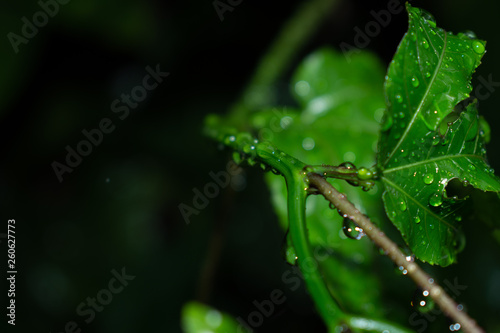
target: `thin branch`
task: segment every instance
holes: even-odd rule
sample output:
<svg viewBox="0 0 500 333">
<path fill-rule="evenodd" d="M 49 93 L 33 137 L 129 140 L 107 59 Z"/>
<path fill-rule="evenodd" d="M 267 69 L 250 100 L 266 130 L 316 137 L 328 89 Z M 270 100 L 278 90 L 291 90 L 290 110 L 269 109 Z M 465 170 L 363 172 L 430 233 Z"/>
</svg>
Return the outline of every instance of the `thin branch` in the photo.
<svg viewBox="0 0 500 333">
<path fill-rule="evenodd" d="M 391 240 L 379 229 L 348 200 L 345 195 L 337 191 L 332 185 L 319 175 L 314 173 L 309 173 L 308 177 L 311 185 L 315 186 L 327 200 L 331 202 L 341 213 L 346 215 L 357 224 L 370 239 L 386 253 L 393 262 L 407 272 L 407 273 L 422 290 L 427 290 L 432 298 L 440 307 L 444 313 L 460 324 L 462 328 L 465 332 L 476 333 L 484 333 L 484 330 L 471 318 L 463 311 L 459 310 L 454 300 L 426 273 L 415 263 L 406 261 L 406 255 L 401 252 L 396 244 Z"/>
</svg>

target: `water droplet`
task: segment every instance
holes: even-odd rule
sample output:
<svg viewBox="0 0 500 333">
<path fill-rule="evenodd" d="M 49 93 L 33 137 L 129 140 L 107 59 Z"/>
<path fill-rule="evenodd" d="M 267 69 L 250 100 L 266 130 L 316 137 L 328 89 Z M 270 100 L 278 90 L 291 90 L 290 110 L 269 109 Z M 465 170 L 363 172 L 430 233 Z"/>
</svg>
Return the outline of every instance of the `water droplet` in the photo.
<svg viewBox="0 0 500 333">
<path fill-rule="evenodd" d="M 427 24 L 433 28 L 437 27 L 436 26 L 436 22 L 434 18 L 431 14 L 426 11 L 422 10 L 421 14 L 422 16 L 422 17 Z"/>
<path fill-rule="evenodd" d="M 399 208 L 402 212 L 406 211 L 407 207 L 406 203 L 403 199 L 402 202 L 401 200 L 399 204 Z"/>
<path fill-rule="evenodd" d="M 415 223 L 417 223 L 417 224 L 421 222 L 421 220 L 419 216 L 417 214 L 417 217 L 416 215 L 414 219 Z"/>
<path fill-rule="evenodd" d="M 349 238 L 357 240 L 359 240 L 365 235 L 362 228 L 359 227 L 353 220 L 348 217 L 345 217 L 343 223 L 343 231 L 345 235 Z"/>
<path fill-rule="evenodd" d="M 461 324 L 459 323 L 455 323 L 453 324 L 452 324 L 449 326 L 449 330 L 453 332 L 454 331 L 459 331 L 461 328 Z"/>
<path fill-rule="evenodd" d="M 416 41 L 416 37 L 417 38 L 415 33 L 413 31 L 410 33 L 410 37 L 412 41 Z"/>
<path fill-rule="evenodd" d="M 432 184 L 434 180 L 434 175 L 431 173 L 424 175 L 424 183 L 430 185 L 428 184 Z"/>
<path fill-rule="evenodd" d="M 434 302 L 430 296 L 429 297 L 430 294 L 428 290 L 423 290 L 419 288 L 415 291 L 411 304 L 418 311 L 422 313 L 426 313 L 430 311 L 434 308 Z"/>
<path fill-rule="evenodd" d="M 361 180 L 368 180 L 373 178 L 373 172 L 367 168 L 361 167 L 357 172 L 358 178 Z"/>
<path fill-rule="evenodd" d="M 287 231 L 285 235 L 284 243 L 282 249 L 281 248 L 281 253 L 286 262 L 291 265 L 296 265 L 297 261 L 298 258 L 290 236 L 289 231 Z"/>
<path fill-rule="evenodd" d="M 432 206 L 437 207 L 441 205 L 442 203 L 442 196 L 440 192 L 432 194 L 429 198 L 429 204 Z"/>
<path fill-rule="evenodd" d="M 464 35 L 471 39 L 475 39 L 477 38 L 476 34 L 472 31 L 468 30 L 468 31 L 463 32 Z"/>
<path fill-rule="evenodd" d="M 408 273 L 407 268 L 406 270 L 404 266 L 400 266 L 398 267 L 397 268 L 397 273 L 402 273 L 400 274 L 406 275 Z"/>
<path fill-rule="evenodd" d="M 468 167 L 469 171 L 475 171 L 476 169 L 476 168 L 473 164 L 469 164 Z"/>
<path fill-rule="evenodd" d="M 426 78 L 428 78 L 432 75 L 431 74 L 430 72 L 426 72 L 425 74 Z"/>
<path fill-rule="evenodd" d="M 384 119 L 381 128 L 383 132 L 387 131 L 392 127 L 393 123 L 393 117 L 386 113 L 384 117 Z"/>
<path fill-rule="evenodd" d="M 485 47 L 483 43 L 481 41 L 475 40 L 472 45 L 473 50 L 478 54 L 483 54 L 485 51 Z"/>
<path fill-rule="evenodd" d="M 414 77 L 412 77 L 411 80 L 412 86 L 416 88 L 419 86 L 419 82 L 418 78 Z"/>
<path fill-rule="evenodd" d="M 438 145 L 438 144 L 440 140 L 441 139 L 437 136 L 436 136 L 434 137 L 433 138 L 432 145 L 434 146 Z"/>
<path fill-rule="evenodd" d="M 308 95 L 310 91 L 310 87 L 309 82 L 301 80 L 303 81 L 298 81 L 295 85 L 295 91 L 298 95 L 303 97 Z"/>
<path fill-rule="evenodd" d="M 313 139 L 309 137 L 303 139 L 302 145 L 303 149 L 308 151 L 313 149 L 315 147 L 315 143 L 314 139 Z"/>
<path fill-rule="evenodd" d="M 425 49 L 428 49 L 429 47 L 429 45 L 426 39 L 423 39 L 422 44 Z"/>
<path fill-rule="evenodd" d="M 244 146 L 243 147 L 243 152 L 248 154 L 255 150 L 255 146 L 251 145 L 246 145 Z"/>
<path fill-rule="evenodd" d="M 350 170 L 351 169 L 356 169 L 356 167 L 353 163 L 349 162 L 344 162 L 339 165 L 339 166 Z"/>
<path fill-rule="evenodd" d="M 399 94 L 398 93 L 395 97 L 397 101 L 397 102 L 401 103 L 403 101 L 403 97 Z"/>
</svg>

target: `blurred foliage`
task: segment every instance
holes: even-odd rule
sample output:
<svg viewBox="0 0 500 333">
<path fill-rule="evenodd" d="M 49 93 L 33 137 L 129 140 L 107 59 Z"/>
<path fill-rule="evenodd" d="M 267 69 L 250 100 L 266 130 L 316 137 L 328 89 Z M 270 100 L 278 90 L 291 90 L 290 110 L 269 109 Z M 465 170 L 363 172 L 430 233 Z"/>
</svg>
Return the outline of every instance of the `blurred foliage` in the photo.
<svg viewBox="0 0 500 333">
<path fill-rule="evenodd" d="M 274 288 L 284 289 L 287 299 L 258 331 L 320 331 L 324 329 L 302 285 L 294 292 L 283 286 L 282 275 L 291 270 L 280 255 L 285 233 L 279 228 L 260 171 L 246 170 L 239 186 L 229 186 L 187 225 L 177 207 L 181 202 L 192 204 L 194 188 L 201 189 L 212 180 L 209 173 L 226 169 L 226 155 L 200 135 L 202 120 L 207 113 L 224 113 L 235 99 L 266 48 L 300 1 L 289 2 L 286 6 L 262 1 L 243 2 L 220 21 L 210 1 L 178 2 L 169 1 L 73 2 L 60 6 L 59 12 L 16 54 L 6 36 L 10 31 L 20 35 L 24 15 L 30 20 L 40 8 L 36 1 L 5 4 L 0 12 L 3 41 L 0 45 L 0 120 L 3 158 L 0 166 L 3 219 L 15 218 L 17 222 L 18 306 L 18 330 L 63 332 L 67 322 L 75 321 L 84 332 L 153 330 L 163 332 L 181 331 L 181 305 L 197 298 L 199 281 L 206 278 L 207 251 L 219 229 L 219 259 L 212 269 L 213 278 L 208 295 L 203 301 L 238 318 L 256 310 L 253 301 L 266 299 Z M 486 229 L 464 221 L 469 243 L 456 264 L 445 271 L 427 267 L 439 280 L 459 278 L 459 283 L 468 287 L 457 295 L 474 317 L 491 331 L 500 328 L 492 313 L 500 312 L 500 259 L 493 239 Z M 82 130 L 97 128 L 101 119 L 113 116 L 110 103 L 142 82 L 146 67 L 158 65 L 172 74 L 117 126 L 90 155 L 59 184 L 50 163 L 66 159 L 66 145 L 74 147 L 83 139 Z M 495 60 L 500 50 L 500 37 L 494 24 L 500 6 L 496 2 L 423 1 L 421 6 L 436 14 L 452 32 L 472 27 L 480 39 L 488 40 L 488 51 L 477 74 L 497 80 Z M 330 15 L 321 30 L 298 55 L 290 71 L 309 53 L 325 45 L 336 47 L 343 41 L 353 41 L 356 26 L 363 28 L 373 18 L 370 12 L 387 8 L 384 1 L 345 1 Z M 415 328 L 445 323 L 447 318 L 432 314 L 426 319 L 410 317 L 413 313 L 409 304 L 414 286 L 404 278 L 394 276 L 391 263 L 381 258 L 374 271 L 382 275 L 382 292 L 388 295 L 388 315 L 416 322 Z M 77 306 L 107 287 L 113 271 L 123 267 L 136 278 L 88 323 L 76 311 Z M 388 64 L 405 29 L 406 18 L 404 14 L 393 17 L 391 23 L 367 46 Z M 495 127 L 500 95 L 495 91 L 481 102 L 481 112 L 491 124 L 490 163 L 498 170 L 500 155 L 493 152 L 500 142 Z M 289 92 L 289 75 L 277 84 L 279 103 L 297 108 Z M 0 290 L 7 290 L 4 278 Z M 7 325 L 4 320 L 0 325 L 3 332 Z"/>
</svg>

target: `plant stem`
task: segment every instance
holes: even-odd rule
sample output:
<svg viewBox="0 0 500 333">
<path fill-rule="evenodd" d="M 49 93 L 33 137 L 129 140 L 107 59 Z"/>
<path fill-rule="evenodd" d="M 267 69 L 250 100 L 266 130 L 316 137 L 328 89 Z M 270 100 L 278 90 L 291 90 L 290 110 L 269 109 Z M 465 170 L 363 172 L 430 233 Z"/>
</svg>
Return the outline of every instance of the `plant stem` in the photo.
<svg viewBox="0 0 500 333">
<path fill-rule="evenodd" d="M 396 244 L 393 242 L 350 202 L 346 197 L 335 189 L 332 185 L 319 175 L 309 172 L 308 177 L 310 184 L 315 186 L 324 197 L 329 201 L 341 212 L 345 214 L 357 224 L 372 241 L 384 251 L 395 264 L 403 268 L 407 273 L 422 290 L 427 290 L 436 303 L 438 304 L 444 313 L 460 324 L 462 328 L 465 332 L 478 333 L 485 333 L 480 326 L 464 312 L 458 309 L 457 305 L 451 297 L 426 273 L 415 263 L 406 261 L 406 255 L 401 252 Z"/>
<path fill-rule="evenodd" d="M 265 54 L 259 62 L 258 67 L 239 100 L 232 108 L 230 115 L 236 123 L 245 126 L 242 122 L 248 119 L 247 114 L 251 111 L 263 107 L 271 105 L 274 98 L 273 85 L 289 67 L 291 62 L 299 55 L 299 51 L 316 31 L 338 1 L 339 0 L 315 0 L 305 2 L 299 6 L 295 13 L 283 26 L 280 32 Z"/>
<path fill-rule="evenodd" d="M 307 193 L 307 186 L 305 182 L 306 176 L 302 170 L 305 165 L 301 162 L 286 154 L 284 154 L 270 145 L 264 143 L 257 146 L 257 155 L 259 159 L 277 170 L 284 176 L 288 191 L 288 208 L 289 230 L 292 241 L 297 257 L 298 265 L 303 275 L 308 289 L 324 321 L 329 327 L 338 325 L 346 316 L 331 295 L 320 273 L 317 259 L 314 255 L 310 245 L 306 223 L 305 213 Z M 280 156 L 279 160 L 276 156 Z"/>
</svg>

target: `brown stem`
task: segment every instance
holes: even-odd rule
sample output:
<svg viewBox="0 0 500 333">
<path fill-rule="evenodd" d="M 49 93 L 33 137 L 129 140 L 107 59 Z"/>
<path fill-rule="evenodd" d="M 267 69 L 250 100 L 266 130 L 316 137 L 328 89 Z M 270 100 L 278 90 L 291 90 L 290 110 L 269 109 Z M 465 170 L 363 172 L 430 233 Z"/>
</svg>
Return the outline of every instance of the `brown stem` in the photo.
<svg viewBox="0 0 500 333">
<path fill-rule="evenodd" d="M 460 324 L 462 328 L 465 332 L 478 333 L 484 333 L 484 330 L 471 318 L 463 311 L 459 310 L 454 300 L 426 273 L 415 263 L 406 260 L 406 255 L 401 252 L 396 244 L 391 240 L 379 229 L 347 199 L 345 195 L 337 191 L 332 185 L 319 175 L 314 173 L 309 173 L 308 177 L 311 185 L 315 186 L 323 196 L 335 206 L 342 214 L 346 214 L 349 218 L 355 222 L 372 241 L 384 251 L 395 264 L 407 271 L 407 273 L 422 290 L 427 290 L 432 298 L 440 307 L 444 313 Z"/>
</svg>

